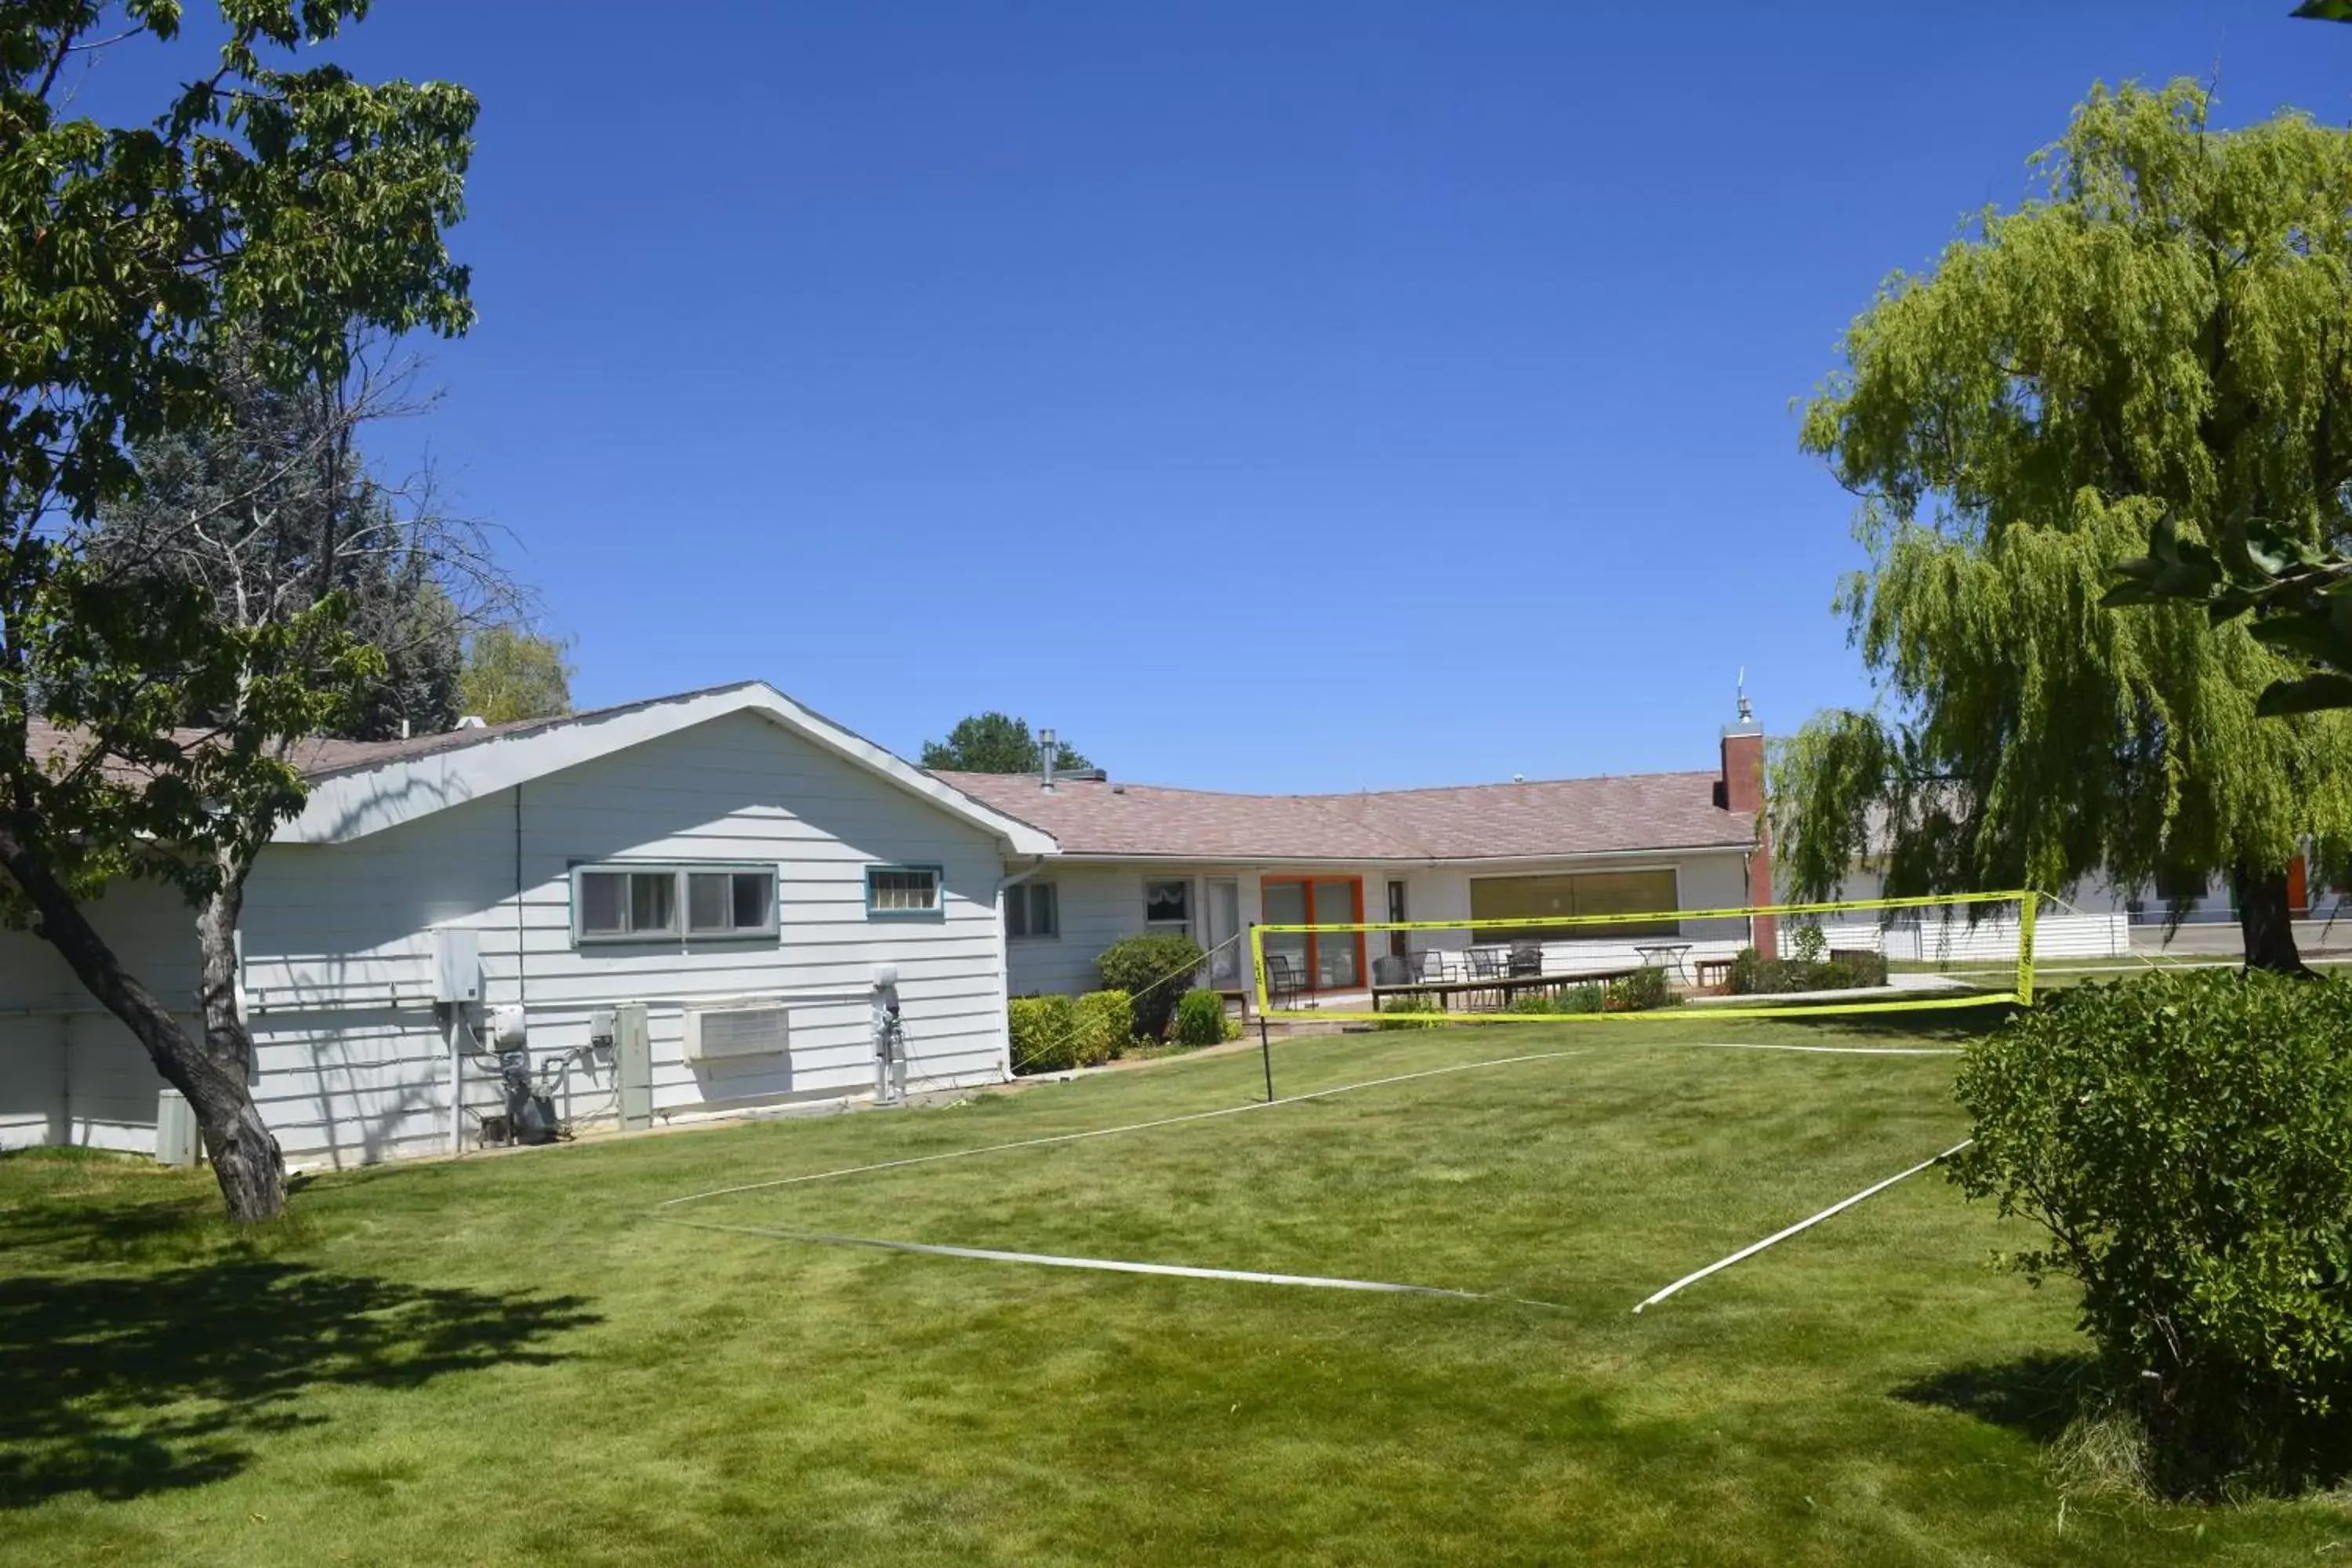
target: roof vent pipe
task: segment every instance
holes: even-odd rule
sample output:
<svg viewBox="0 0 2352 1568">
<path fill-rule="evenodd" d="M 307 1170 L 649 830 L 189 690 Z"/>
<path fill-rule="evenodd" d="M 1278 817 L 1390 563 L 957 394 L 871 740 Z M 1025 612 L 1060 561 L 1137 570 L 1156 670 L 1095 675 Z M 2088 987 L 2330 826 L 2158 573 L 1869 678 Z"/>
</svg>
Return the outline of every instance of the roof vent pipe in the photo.
<svg viewBox="0 0 2352 1568">
<path fill-rule="evenodd" d="M 479 730 L 488 728 L 485 719 L 478 715 L 466 715 L 459 718 L 455 727 L 457 731 Z"/>
<path fill-rule="evenodd" d="M 1054 793 L 1055 786 L 1055 765 L 1056 740 L 1055 731 L 1049 727 L 1039 731 L 1039 744 L 1042 766 L 1041 790 L 1045 793 Z"/>
</svg>

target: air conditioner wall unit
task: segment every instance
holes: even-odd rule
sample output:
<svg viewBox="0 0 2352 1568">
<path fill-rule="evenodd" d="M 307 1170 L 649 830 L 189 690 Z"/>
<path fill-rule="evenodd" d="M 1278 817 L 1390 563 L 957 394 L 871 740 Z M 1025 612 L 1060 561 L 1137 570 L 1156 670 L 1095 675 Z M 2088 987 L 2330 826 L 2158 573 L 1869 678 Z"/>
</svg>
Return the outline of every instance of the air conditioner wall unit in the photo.
<svg viewBox="0 0 2352 1568">
<path fill-rule="evenodd" d="M 789 1047 L 789 1008 L 772 1001 L 746 1001 L 687 1008 L 685 1015 L 683 1053 L 686 1062 L 694 1063 L 782 1055 Z"/>
</svg>

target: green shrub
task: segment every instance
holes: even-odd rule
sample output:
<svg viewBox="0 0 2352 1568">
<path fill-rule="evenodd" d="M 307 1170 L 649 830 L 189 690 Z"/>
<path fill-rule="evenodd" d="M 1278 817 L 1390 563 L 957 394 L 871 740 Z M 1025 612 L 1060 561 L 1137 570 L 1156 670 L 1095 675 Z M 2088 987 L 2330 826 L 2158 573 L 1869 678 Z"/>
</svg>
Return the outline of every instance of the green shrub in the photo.
<svg viewBox="0 0 2352 1568">
<path fill-rule="evenodd" d="M 1228 1020 L 1223 997 L 1213 991 L 1195 989 L 1184 993 L 1179 1002 L 1173 1021 L 1172 1040 L 1178 1045 L 1198 1047 L 1223 1043 L 1227 1037 Z"/>
<path fill-rule="evenodd" d="M 1958 1092 L 1974 1120 L 1975 1144 L 1954 1161 L 1953 1177 L 1969 1194 L 2035 1221 L 2048 1231 L 2041 1245 L 2007 1260 L 2031 1280 L 2063 1275 L 2082 1285 L 2081 1325 L 2095 1342 L 2110 1395 L 2137 1405 L 2157 1484 L 2181 1494 L 2292 1489 L 2341 1479 L 2352 1458 L 2352 984 L 2210 971 L 2069 988 L 1969 1049 Z"/>
<path fill-rule="evenodd" d="M 1603 1012 L 1606 1008 L 1607 990 L 1601 983 L 1588 983 L 1565 989 L 1554 1001 L 1553 1011 L 1564 1014 L 1584 1014 Z"/>
<path fill-rule="evenodd" d="M 1791 931 L 1790 957 L 1801 964 L 1818 965 L 1828 958 L 1828 940 L 1826 934 L 1818 924 L 1807 922 L 1795 925 Z"/>
<path fill-rule="evenodd" d="M 1888 963 L 1882 952 L 1855 951 L 1832 958 L 1822 964 L 1820 989 L 1855 989 L 1884 986 L 1888 984 Z"/>
<path fill-rule="evenodd" d="M 1887 963 L 1883 954 L 1865 951 L 1842 952 L 1837 958 L 1813 962 L 1800 958 L 1766 960 L 1750 948 L 1741 950 L 1734 959 L 1729 977 L 1729 990 L 1736 994 L 1782 994 L 1803 992 L 1881 986 L 1887 984 Z"/>
<path fill-rule="evenodd" d="M 1554 1014 L 1561 1010 L 1553 997 L 1538 994 L 1529 994 L 1514 998 L 1505 1010 L 1510 1014 L 1539 1016 Z"/>
<path fill-rule="evenodd" d="M 1646 1011 L 1678 1005 L 1682 999 L 1680 994 L 1674 990 L 1665 971 L 1658 968 L 1645 968 L 1608 983 L 1603 999 L 1603 1010 L 1613 1012 Z"/>
<path fill-rule="evenodd" d="M 1129 993 L 1133 1037 L 1139 1040 L 1156 1042 L 1163 1038 L 1180 999 L 1190 985 L 1189 977 L 1206 962 L 1207 952 L 1188 936 L 1155 933 L 1126 937 L 1099 953 L 1096 962 L 1103 987 Z"/>
<path fill-rule="evenodd" d="M 1009 1006 L 1009 1025 L 1014 1073 L 1028 1074 L 1066 1070 L 1076 1065 L 1076 1047 L 1079 1026 L 1076 1002 L 1066 995 L 1050 994 L 1012 998 Z"/>
<path fill-rule="evenodd" d="M 1092 992 L 1078 997 L 1075 1004 L 1076 1035 L 1076 1066 L 1096 1066 L 1122 1056 L 1130 1040 L 1132 1024 L 1131 999 L 1126 992 L 1113 989 Z"/>
<path fill-rule="evenodd" d="M 1381 1018 L 1373 1026 L 1379 1030 L 1402 1030 L 1443 1027 L 1446 1023 L 1441 1000 L 1434 996 L 1408 994 L 1386 997 L 1380 1005 Z"/>
</svg>

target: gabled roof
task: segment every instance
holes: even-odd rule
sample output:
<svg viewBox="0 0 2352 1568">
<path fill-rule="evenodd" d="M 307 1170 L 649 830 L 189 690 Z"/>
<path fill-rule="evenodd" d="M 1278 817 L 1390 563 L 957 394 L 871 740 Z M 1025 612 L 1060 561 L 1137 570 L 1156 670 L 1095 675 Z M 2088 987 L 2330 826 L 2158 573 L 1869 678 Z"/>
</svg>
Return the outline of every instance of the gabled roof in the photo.
<svg viewBox="0 0 2352 1568">
<path fill-rule="evenodd" d="M 377 742 L 323 741 L 307 742 L 296 758 L 313 783 L 305 809 L 276 833 L 278 842 L 340 844 L 731 714 L 753 713 L 998 838 L 1006 852 L 1020 856 L 1048 855 L 1056 848 L 1050 832 L 987 805 L 786 697 L 763 682 L 747 682 L 542 720 Z"/>
<path fill-rule="evenodd" d="M 1411 861 L 1532 859 L 1681 849 L 1745 849 L 1755 842 L 1754 815 L 1727 810 L 1715 803 L 1719 775 L 1712 772 L 1644 774 L 1350 794 L 1289 795 L 1244 795 L 1063 778 L 1049 795 L 1034 774 L 1002 775 L 946 772 L 937 775 L 956 788 L 1053 833 L 1065 855 L 1102 858 L 1234 860 Z"/>
</svg>

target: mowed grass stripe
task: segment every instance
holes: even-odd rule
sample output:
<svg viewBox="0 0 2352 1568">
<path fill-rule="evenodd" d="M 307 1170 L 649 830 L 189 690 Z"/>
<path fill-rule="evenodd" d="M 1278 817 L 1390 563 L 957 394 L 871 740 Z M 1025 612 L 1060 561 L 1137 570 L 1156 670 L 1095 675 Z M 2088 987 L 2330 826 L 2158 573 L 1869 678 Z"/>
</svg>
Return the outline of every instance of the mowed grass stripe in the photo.
<svg viewBox="0 0 2352 1568">
<path fill-rule="evenodd" d="M 941 1110 L 753 1125 L 320 1179 L 297 1194 L 294 1224 L 243 1237 L 215 1223 L 205 1178 L 98 1159 L 0 1159 L 0 1556 L 34 1562 L 240 1563 L 2180 1563 L 2315 1561 L 2352 1529 L 2329 1500 L 2203 1510 L 2074 1498 L 2064 1522 L 2032 1426 L 2080 1344 L 2064 1289 L 2032 1290 L 1982 1265 L 2021 1234 L 1924 1175 L 1637 1320 L 1630 1300 L 1952 1142 L 1951 1060 L 1658 1048 L 1666 1039 L 1950 1045 L 1977 1023 L 1657 1025 L 1657 1037 L 1528 1026 L 1528 1048 L 1601 1047 L 1512 1084 L 1480 1072 L 1193 1128 L 971 1161 L 799 1191 L 888 1219 L 873 1235 L 1029 1222 L 1131 1239 L 1160 1227 L 1297 1253 L 1454 1258 L 1465 1283 L 1563 1279 L 1569 1310 L 979 1266 L 766 1243 L 646 1223 L 661 1198 L 759 1178 L 1236 1104 L 1263 1092 L 1255 1055 L 1187 1059 Z M 1438 1031 L 1295 1042 L 1276 1050 L 1282 1092 L 1487 1055 L 1498 1036 Z"/>
</svg>

